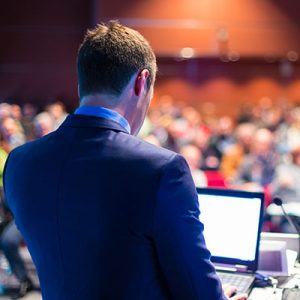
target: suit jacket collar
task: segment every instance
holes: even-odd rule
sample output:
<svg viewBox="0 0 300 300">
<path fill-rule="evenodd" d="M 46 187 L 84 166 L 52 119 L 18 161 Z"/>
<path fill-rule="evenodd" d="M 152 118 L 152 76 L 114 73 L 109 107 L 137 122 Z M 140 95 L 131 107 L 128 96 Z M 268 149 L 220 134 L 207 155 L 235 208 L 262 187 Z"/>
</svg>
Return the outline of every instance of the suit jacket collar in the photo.
<svg viewBox="0 0 300 300">
<path fill-rule="evenodd" d="M 107 129 L 123 132 L 128 134 L 128 132 L 118 123 L 112 120 L 104 118 L 93 116 L 82 115 L 74 114 L 70 114 L 65 120 L 62 124 L 61 127 L 69 127 L 86 128 L 91 127 Z"/>
</svg>

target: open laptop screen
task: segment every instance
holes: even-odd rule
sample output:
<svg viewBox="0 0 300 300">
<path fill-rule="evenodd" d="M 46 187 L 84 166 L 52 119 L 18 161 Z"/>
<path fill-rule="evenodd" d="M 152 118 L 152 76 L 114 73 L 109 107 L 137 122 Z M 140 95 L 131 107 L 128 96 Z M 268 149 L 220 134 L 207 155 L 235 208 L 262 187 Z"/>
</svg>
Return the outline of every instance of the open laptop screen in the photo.
<svg viewBox="0 0 300 300">
<path fill-rule="evenodd" d="M 212 255 L 212 260 L 223 263 L 231 263 L 253 262 L 257 261 L 259 239 L 262 219 L 263 199 L 263 193 L 257 193 L 224 189 L 197 189 L 200 208 L 200 219 L 204 226 L 204 235 L 207 246 Z"/>
</svg>

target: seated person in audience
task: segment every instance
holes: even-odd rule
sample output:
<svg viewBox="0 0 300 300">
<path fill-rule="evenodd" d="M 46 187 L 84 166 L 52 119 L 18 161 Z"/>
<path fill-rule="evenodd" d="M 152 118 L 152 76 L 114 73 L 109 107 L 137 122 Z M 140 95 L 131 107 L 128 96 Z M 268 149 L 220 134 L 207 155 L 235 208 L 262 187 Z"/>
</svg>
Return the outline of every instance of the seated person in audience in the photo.
<svg viewBox="0 0 300 300">
<path fill-rule="evenodd" d="M 29 291 L 33 290 L 34 286 L 28 274 L 28 270 L 26 268 L 26 264 L 20 253 L 19 248 L 22 242 L 23 242 L 23 238 L 21 234 L 17 228 L 15 223 L 12 218 L 4 228 L 0 236 L 0 248 L 3 252 L 9 263 L 12 272 L 18 280 L 20 284 L 19 288 L 13 295 L 13 299 L 18 299 L 24 297 Z"/>
<path fill-rule="evenodd" d="M 4 103 L 0 103 L 0 120 L 2 120 L 6 118 L 7 117 L 11 117 L 12 115 L 11 108 L 10 104 L 3 102 Z"/>
<path fill-rule="evenodd" d="M 39 114 L 33 119 L 35 133 L 37 138 L 44 136 L 54 131 L 55 127 L 54 120 L 52 116 L 47 112 L 43 112 Z"/>
<path fill-rule="evenodd" d="M 33 105 L 30 103 L 25 103 L 22 107 L 22 118 L 21 122 L 24 129 L 25 137 L 26 135 L 26 140 L 29 141 L 33 140 L 36 138 L 33 121 L 37 113 L 37 108 Z"/>
<path fill-rule="evenodd" d="M 200 133 L 209 135 L 210 131 L 204 123 L 202 119 L 201 114 L 195 108 L 190 106 L 187 106 L 182 109 L 182 117 L 178 118 L 177 119 L 177 124 L 181 124 L 182 132 L 180 139 L 181 139 L 181 146 L 188 144 L 193 142 L 197 134 L 201 134 Z"/>
<path fill-rule="evenodd" d="M 289 124 L 289 125 L 286 132 L 286 144 L 288 148 L 289 149 L 293 149 L 297 147 L 300 143 L 300 107 L 297 107 L 293 109 L 291 115 L 291 124 Z"/>
<path fill-rule="evenodd" d="M 201 170 L 200 169 L 202 157 L 202 154 L 199 148 L 192 144 L 188 144 L 188 145 L 182 147 L 180 151 L 181 155 L 185 158 L 188 164 L 191 171 L 194 182 L 197 188 L 198 187 L 207 187 L 207 179 L 205 173 Z"/>
<path fill-rule="evenodd" d="M 18 131 L 24 134 L 24 130 L 22 122 L 22 111 L 20 106 L 16 104 L 11 104 L 10 107 L 11 116 L 15 121 L 17 125 L 18 129 Z"/>
<path fill-rule="evenodd" d="M 220 161 L 224 153 L 229 147 L 235 143 L 233 132 L 234 125 L 232 119 L 228 116 L 223 116 L 217 121 L 217 125 L 216 132 L 211 136 L 208 147 L 215 152 Z"/>
<path fill-rule="evenodd" d="M 300 146 L 294 148 L 290 153 L 290 157 L 285 161 L 279 164 L 276 168 L 275 172 L 275 176 L 271 184 L 271 193 L 274 197 L 276 195 L 282 198 L 283 202 L 287 203 L 292 202 L 298 202 L 300 206 Z"/>
<path fill-rule="evenodd" d="M 2 199 L 1 194 L 2 196 L 3 182 L 3 171 L 4 167 L 7 157 L 7 153 L 4 149 L 0 147 L 0 199 Z"/>
<path fill-rule="evenodd" d="M 54 129 L 57 129 L 63 122 L 67 116 L 68 115 L 66 111 L 65 107 L 63 103 L 59 101 L 56 101 L 48 106 L 46 110 L 53 118 L 54 122 Z"/>
<path fill-rule="evenodd" d="M 249 154 L 252 140 L 254 134 L 256 129 L 255 125 L 248 123 L 239 124 L 235 130 L 235 135 L 236 143 L 227 148 L 224 153 L 221 162 L 220 169 L 222 173 L 225 177 L 228 183 L 233 182 L 236 177 L 242 161 L 245 155 Z"/>
<path fill-rule="evenodd" d="M 14 300 L 24 296 L 27 292 L 33 289 L 33 285 L 31 279 L 29 278 L 25 263 L 19 251 L 20 244 L 22 243 L 23 239 L 14 222 L 11 215 L 4 202 L 3 187 L 2 175 L 5 162 L 7 157 L 7 153 L 2 149 L 0 147 L 0 209 L 1 215 L 0 238 L 0 248 L 3 252 L 8 261 L 13 274 L 14 274 L 20 283 L 19 289 L 13 294 Z"/>
<path fill-rule="evenodd" d="M 240 167 L 237 174 L 237 182 L 241 184 L 245 184 L 249 187 L 252 186 L 263 187 L 267 187 L 273 180 L 275 172 L 275 169 L 279 161 L 279 157 L 275 149 L 274 140 L 274 135 L 267 129 L 263 128 L 257 130 L 254 135 L 251 145 L 250 149 L 250 153 L 245 156 L 242 160 Z"/>
<path fill-rule="evenodd" d="M 3 140 L 3 148 L 8 152 L 9 152 L 18 146 L 19 146 L 25 143 L 25 138 L 24 134 L 20 131 L 20 126 L 19 128 L 18 124 L 14 118 L 10 117 L 5 117 L 5 118 L 1 120 L 0 127 L 0 133 L 2 134 Z"/>
<path fill-rule="evenodd" d="M 206 146 L 203 152 L 203 170 L 219 171 L 220 167 L 221 160 L 224 152 L 228 147 L 234 143 L 234 140 L 232 132 L 233 128 L 233 124 L 232 120 L 228 116 L 224 116 L 219 119 L 216 123 L 215 131 L 211 134 Z"/>
</svg>

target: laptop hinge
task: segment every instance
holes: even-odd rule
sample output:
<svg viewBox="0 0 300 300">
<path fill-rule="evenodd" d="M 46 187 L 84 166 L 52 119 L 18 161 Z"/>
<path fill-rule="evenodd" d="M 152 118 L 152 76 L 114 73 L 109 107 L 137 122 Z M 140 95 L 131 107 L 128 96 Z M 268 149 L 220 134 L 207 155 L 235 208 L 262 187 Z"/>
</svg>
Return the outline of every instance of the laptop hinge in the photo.
<svg viewBox="0 0 300 300">
<path fill-rule="evenodd" d="M 218 264 L 214 263 L 216 270 L 219 271 L 236 272 L 247 272 L 247 266 L 242 265 L 238 265 L 222 264 Z"/>
</svg>

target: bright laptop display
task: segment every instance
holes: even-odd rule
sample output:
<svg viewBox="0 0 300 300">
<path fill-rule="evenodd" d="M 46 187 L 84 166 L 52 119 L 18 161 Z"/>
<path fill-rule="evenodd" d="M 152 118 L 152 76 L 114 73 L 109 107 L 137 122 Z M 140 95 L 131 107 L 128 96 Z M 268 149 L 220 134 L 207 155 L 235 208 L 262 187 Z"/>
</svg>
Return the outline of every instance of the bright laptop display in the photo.
<svg viewBox="0 0 300 300">
<path fill-rule="evenodd" d="M 200 219 L 204 226 L 204 235 L 207 246 L 212 255 L 212 261 L 217 263 L 226 264 L 242 265 L 246 266 L 248 271 L 250 270 L 255 271 L 257 268 L 258 256 L 258 252 L 263 212 L 263 201 L 264 197 L 263 193 L 258 193 L 241 191 L 224 189 L 200 189 L 197 188 L 200 208 Z"/>
</svg>

